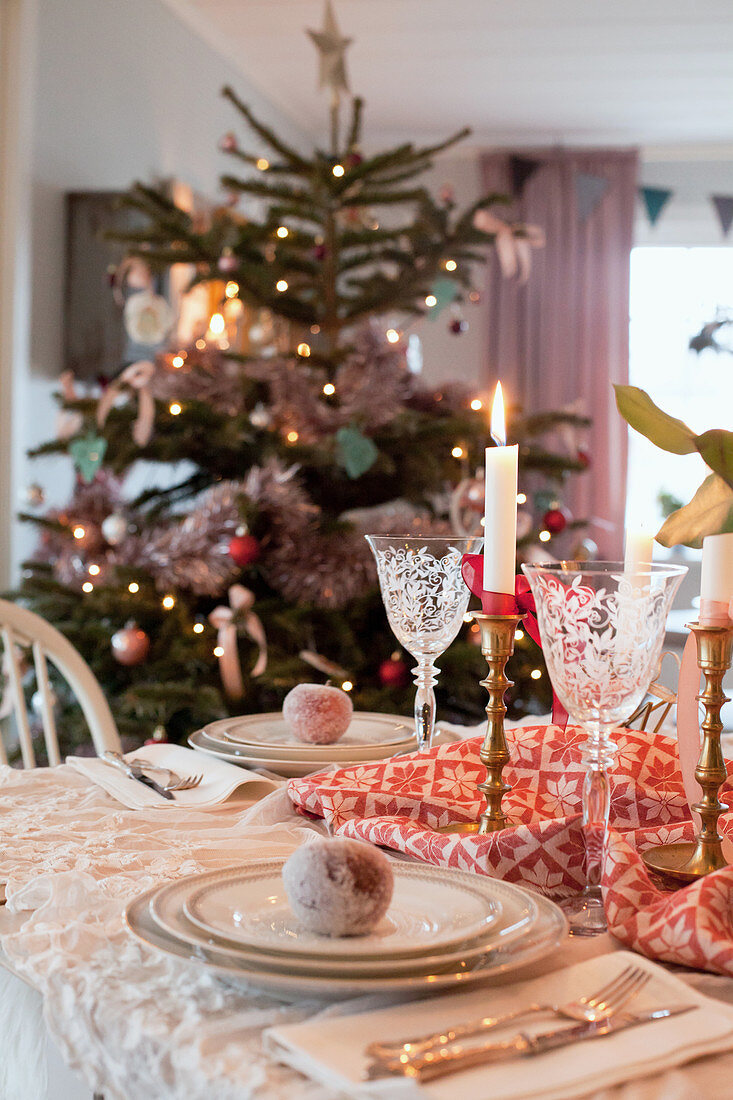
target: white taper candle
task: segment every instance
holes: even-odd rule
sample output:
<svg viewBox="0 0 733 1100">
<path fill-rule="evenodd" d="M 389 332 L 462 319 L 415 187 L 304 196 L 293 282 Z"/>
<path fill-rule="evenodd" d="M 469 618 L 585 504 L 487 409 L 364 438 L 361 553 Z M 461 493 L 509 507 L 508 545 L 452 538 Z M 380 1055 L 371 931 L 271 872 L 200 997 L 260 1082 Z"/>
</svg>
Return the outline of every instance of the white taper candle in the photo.
<svg viewBox="0 0 733 1100">
<path fill-rule="evenodd" d="M 485 591 L 509 594 L 514 594 L 516 566 L 516 538 L 518 463 L 518 446 L 507 446 L 503 400 L 501 386 L 498 382 L 492 408 L 491 434 L 497 446 L 485 450 L 485 494 L 483 587 Z"/>
</svg>

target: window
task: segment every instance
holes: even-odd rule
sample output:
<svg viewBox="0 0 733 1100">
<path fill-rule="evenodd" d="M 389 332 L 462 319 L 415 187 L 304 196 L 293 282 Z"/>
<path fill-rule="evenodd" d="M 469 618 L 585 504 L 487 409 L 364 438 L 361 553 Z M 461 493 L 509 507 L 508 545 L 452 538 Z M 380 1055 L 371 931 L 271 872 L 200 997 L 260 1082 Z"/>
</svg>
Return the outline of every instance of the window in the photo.
<svg viewBox="0 0 733 1100">
<path fill-rule="evenodd" d="M 631 253 L 630 343 L 630 383 L 647 391 L 661 408 L 685 421 L 697 433 L 712 428 L 733 429 L 733 323 L 717 333 L 718 342 L 731 348 L 731 352 L 717 352 L 709 347 L 699 354 L 689 349 L 689 342 L 720 310 L 728 310 L 733 318 L 733 247 L 637 247 Z M 627 527 L 643 525 L 657 529 L 663 517 L 659 496 L 663 492 L 687 503 L 707 473 L 701 458 L 695 455 L 677 456 L 662 452 L 633 430 L 630 434 L 628 487 L 626 514 Z"/>
</svg>

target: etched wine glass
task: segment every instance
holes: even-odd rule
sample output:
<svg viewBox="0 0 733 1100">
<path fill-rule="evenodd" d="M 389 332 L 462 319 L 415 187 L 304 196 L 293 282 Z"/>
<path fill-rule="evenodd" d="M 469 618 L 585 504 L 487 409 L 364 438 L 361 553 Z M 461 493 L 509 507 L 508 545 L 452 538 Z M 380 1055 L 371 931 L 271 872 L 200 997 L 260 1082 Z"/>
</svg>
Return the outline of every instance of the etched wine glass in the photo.
<svg viewBox="0 0 733 1100">
<path fill-rule="evenodd" d="M 610 810 L 609 772 L 617 750 L 610 734 L 635 711 L 646 693 L 658 667 L 669 609 L 687 567 L 662 564 L 640 564 L 625 568 L 624 563 L 563 561 L 522 567 L 534 595 L 543 653 L 554 690 L 573 722 L 583 728 L 589 737 L 582 749 L 586 770 L 582 799 L 583 823 L 586 848 L 586 885 L 581 895 L 562 902 L 574 934 L 594 935 L 607 929 L 600 887 L 603 855 Z"/>
<path fill-rule="evenodd" d="M 461 575 L 461 563 L 463 554 L 481 552 L 483 541 L 481 537 L 440 538 L 430 537 L 366 536 L 376 561 L 382 597 L 391 629 L 399 642 L 418 661 L 413 671 L 416 686 L 415 721 L 418 750 L 431 748 L 435 719 L 435 687 L 438 671 L 435 661 L 456 638 L 468 606 L 470 592 Z"/>
</svg>

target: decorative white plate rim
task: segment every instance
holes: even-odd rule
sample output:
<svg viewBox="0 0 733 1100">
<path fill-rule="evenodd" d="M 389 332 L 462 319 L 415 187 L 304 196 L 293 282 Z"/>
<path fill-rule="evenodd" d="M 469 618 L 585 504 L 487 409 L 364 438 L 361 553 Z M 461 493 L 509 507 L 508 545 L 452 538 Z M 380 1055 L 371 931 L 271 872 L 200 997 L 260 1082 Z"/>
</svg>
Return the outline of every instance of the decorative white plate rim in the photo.
<svg viewBox="0 0 733 1100">
<path fill-rule="evenodd" d="M 448 873 L 429 864 L 391 862 L 396 886 L 389 912 L 403 929 L 395 928 L 391 935 L 327 938 L 303 929 L 290 909 L 282 881 L 283 859 L 266 859 L 247 866 L 212 872 L 209 880 L 191 884 L 182 901 L 183 911 L 190 922 L 215 939 L 223 938 L 247 948 L 287 957 L 311 957 L 315 954 L 330 959 L 378 958 L 436 953 L 489 934 L 501 914 L 501 907 L 491 895 L 491 889 L 453 872 Z M 244 895 L 240 904 L 245 920 L 249 912 L 256 922 L 255 927 L 240 926 L 228 920 L 225 913 L 215 913 L 218 905 L 230 910 L 235 901 L 220 896 L 237 889 Z M 265 899 L 280 918 L 285 914 L 285 928 L 280 932 L 268 928 L 267 910 L 260 899 L 251 895 L 263 889 L 271 895 Z M 412 942 L 421 932 L 420 923 L 426 926 L 419 943 Z"/>
<path fill-rule="evenodd" d="M 275 753 L 292 758 L 293 754 L 302 754 L 304 758 L 313 759 L 327 758 L 332 753 L 345 756 L 359 753 L 366 749 L 390 749 L 415 742 L 414 724 L 409 718 L 377 712 L 354 712 L 349 728 L 343 738 L 330 745 L 304 743 L 294 738 L 283 739 L 282 734 L 288 732 L 288 725 L 280 712 L 267 712 L 217 720 L 201 728 L 210 740 L 217 740 L 221 734 L 226 735 L 227 741 L 238 745 L 253 755 L 263 752 Z M 270 727 L 275 738 L 237 736 L 234 731 L 238 725 L 249 727 L 256 733 L 258 727 Z M 364 736 L 362 740 L 345 739 L 360 735 L 351 731 L 362 724 L 378 732 L 381 726 L 387 735 L 383 737 Z"/>
<path fill-rule="evenodd" d="M 257 759 L 264 764 L 271 762 L 312 766 L 336 764 L 343 767 L 359 763 L 376 763 L 389 760 L 395 756 L 417 751 L 413 739 L 398 746 L 391 746 L 386 749 L 381 746 L 365 746 L 361 749 L 355 748 L 352 754 L 339 756 L 324 754 L 317 757 L 302 756 L 295 753 L 291 756 L 289 752 L 283 753 L 276 751 L 254 750 L 228 739 L 224 733 L 213 737 L 203 730 L 199 732 L 213 746 L 228 751 L 233 750 L 242 752 L 249 758 Z M 320 746 L 322 750 L 330 746 Z"/>
<path fill-rule="evenodd" d="M 486 981 L 531 964 L 546 956 L 567 936 L 568 925 L 562 911 L 549 900 L 537 895 L 539 917 L 533 934 L 486 956 L 478 956 L 470 966 L 445 973 L 347 978 L 297 975 L 286 969 L 285 973 L 259 965 L 235 961 L 213 948 L 193 947 L 160 928 L 150 914 L 149 901 L 157 886 L 129 903 L 124 914 L 127 927 L 137 939 L 170 955 L 200 963 L 225 982 L 236 987 L 256 987 L 287 1000 L 315 996 L 335 998 L 351 997 L 361 993 L 401 994 L 434 991 Z"/>
<path fill-rule="evenodd" d="M 436 955 L 391 956 L 386 967 L 381 959 L 342 960 L 315 955 L 304 957 L 286 956 L 277 952 L 245 948 L 223 937 L 214 939 L 203 932 L 188 920 L 181 904 L 181 884 L 184 880 L 161 885 L 151 892 L 149 907 L 152 921 L 167 934 L 196 948 L 214 951 L 237 962 L 279 967 L 287 966 L 289 973 L 335 977 L 347 975 L 372 977 L 376 974 L 413 974 L 431 968 L 442 971 L 453 965 L 457 966 L 477 956 L 505 950 L 512 944 L 532 934 L 540 915 L 534 896 L 509 884 L 499 883 L 504 911 L 497 921 L 499 928 L 492 928 L 490 934 Z"/>
<path fill-rule="evenodd" d="M 322 771 L 326 771 L 333 767 L 357 766 L 363 763 L 371 763 L 375 761 L 362 761 L 345 763 L 328 762 L 312 763 L 300 761 L 292 762 L 252 756 L 239 752 L 232 746 L 232 752 L 219 749 L 216 744 L 210 742 L 203 731 L 197 731 L 187 737 L 187 742 L 191 748 L 215 758 L 239 765 L 246 768 L 263 768 L 283 778 L 301 778 Z"/>
</svg>

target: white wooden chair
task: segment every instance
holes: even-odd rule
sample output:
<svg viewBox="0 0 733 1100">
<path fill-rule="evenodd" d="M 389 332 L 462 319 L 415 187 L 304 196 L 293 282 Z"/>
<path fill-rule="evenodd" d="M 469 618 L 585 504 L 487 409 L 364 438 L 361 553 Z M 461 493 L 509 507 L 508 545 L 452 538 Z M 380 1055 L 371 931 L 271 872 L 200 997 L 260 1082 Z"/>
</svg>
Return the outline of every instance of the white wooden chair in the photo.
<svg viewBox="0 0 733 1100">
<path fill-rule="evenodd" d="M 0 630 L 4 651 L 3 658 L 24 768 L 34 768 L 36 764 L 29 719 L 22 684 L 22 674 L 18 648 L 31 646 L 41 704 L 39 708 L 49 764 L 53 766 L 61 762 L 57 733 L 53 713 L 53 700 L 48 673 L 47 658 L 56 667 L 71 688 L 83 712 L 97 755 L 108 749 L 120 751 L 120 741 L 115 722 L 100 685 L 88 665 L 70 642 L 55 628 L 35 613 L 0 598 Z M 0 736 L 0 762 L 7 763 L 6 749 Z"/>
</svg>

